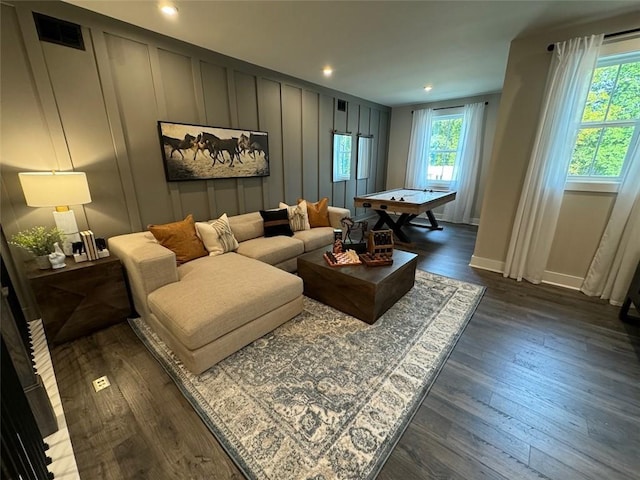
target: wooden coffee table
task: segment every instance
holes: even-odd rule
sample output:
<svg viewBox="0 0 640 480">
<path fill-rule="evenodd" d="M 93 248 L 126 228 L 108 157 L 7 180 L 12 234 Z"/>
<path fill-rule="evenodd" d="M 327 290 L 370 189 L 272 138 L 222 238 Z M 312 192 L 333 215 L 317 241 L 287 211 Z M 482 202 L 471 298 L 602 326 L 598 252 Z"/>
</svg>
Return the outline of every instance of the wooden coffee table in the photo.
<svg viewBox="0 0 640 480">
<path fill-rule="evenodd" d="M 417 261 L 417 254 L 394 249 L 393 259 L 394 263 L 389 266 L 369 267 L 363 265 L 332 267 L 327 264 L 323 257 L 324 250 L 320 250 L 299 256 L 297 260 L 297 273 L 303 279 L 305 295 L 340 310 L 368 323 L 372 324 L 398 300 L 414 286 Z"/>
</svg>

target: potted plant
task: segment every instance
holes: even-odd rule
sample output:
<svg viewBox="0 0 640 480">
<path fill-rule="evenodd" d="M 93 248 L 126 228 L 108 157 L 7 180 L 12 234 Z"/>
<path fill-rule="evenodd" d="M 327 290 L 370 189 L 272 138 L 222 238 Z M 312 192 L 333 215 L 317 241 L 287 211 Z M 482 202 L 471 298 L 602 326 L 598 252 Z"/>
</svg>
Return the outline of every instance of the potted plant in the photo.
<svg viewBox="0 0 640 480">
<path fill-rule="evenodd" d="M 64 232 L 56 227 L 48 228 L 42 226 L 38 226 L 30 229 L 19 232 L 12 237 L 9 243 L 16 246 L 20 247 L 29 252 L 36 257 L 36 263 L 40 269 L 48 269 L 51 265 L 47 256 L 55 250 L 55 243 L 62 245 L 64 236 Z"/>
</svg>

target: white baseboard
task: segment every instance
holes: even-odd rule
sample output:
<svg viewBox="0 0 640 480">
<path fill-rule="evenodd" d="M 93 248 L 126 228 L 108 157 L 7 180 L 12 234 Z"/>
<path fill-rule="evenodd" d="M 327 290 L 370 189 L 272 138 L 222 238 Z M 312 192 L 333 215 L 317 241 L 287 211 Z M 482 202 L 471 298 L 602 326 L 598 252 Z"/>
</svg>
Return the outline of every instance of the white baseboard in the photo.
<svg viewBox="0 0 640 480">
<path fill-rule="evenodd" d="M 480 221 L 480 218 L 471 218 L 469 224 L 471 225 L 478 226 Z M 443 215 L 439 213 L 435 213 L 434 216 L 438 221 L 444 221 L 442 218 Z"/>
<path fill-rule="evenodd" d="M 469 266 L 498 273 L 504 273 L 504 262 L 487 258 L 479 257 L 472 254 L 471 260 Z"/>
<path fill-rule="evenodd" d="M 543 274 L 542 283 L 558 286 L 575 290 L 580 290 L 584 278 L 546 270 Z M 480 257 L 473 255 L 469 265 L 472 267 L 499 273 L 504 273 L 504 261 L 500 261 L 492 259 Z"/>
<path fill-rule="evenodd" d="M 543 274 L 542 283 L 545 283 L 575 290 L 580 290 L 581 287 L 584 280 L 584 278 L 546 270 Z"/>
</svg>

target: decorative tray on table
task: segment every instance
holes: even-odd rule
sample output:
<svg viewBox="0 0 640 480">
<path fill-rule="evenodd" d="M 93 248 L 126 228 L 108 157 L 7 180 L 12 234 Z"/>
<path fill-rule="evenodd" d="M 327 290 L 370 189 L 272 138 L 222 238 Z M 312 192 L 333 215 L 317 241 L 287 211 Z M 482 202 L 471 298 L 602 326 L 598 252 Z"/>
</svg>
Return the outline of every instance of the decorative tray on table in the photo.
<svg viewBox="0 0 640 480">
<path fill-rule="evenodd" d="M 358 265 L 362 263 L 356 252 L 352 250 L 347 250 L 346 252 L 334 253 L 329 251 L 325 252 L 323 256 L 328 265 L 332 267 L 338 267 L 345 266 Z"/>
<path fill-rule="evenodd" d="M 389 255 L 377 253 L 375 254 L 369 253 L 365 253 L 359 255 L 361 261 L 368 267 L 393 265 L 393 258 Z"/>
</svg>

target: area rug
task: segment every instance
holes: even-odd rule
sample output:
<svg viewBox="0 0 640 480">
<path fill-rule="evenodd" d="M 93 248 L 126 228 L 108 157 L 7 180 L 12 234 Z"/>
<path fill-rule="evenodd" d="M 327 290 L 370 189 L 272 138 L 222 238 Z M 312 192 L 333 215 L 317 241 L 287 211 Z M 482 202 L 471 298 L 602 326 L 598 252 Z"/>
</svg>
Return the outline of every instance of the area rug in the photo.
<svg viewBox="0 0 640 480">
<path fill-rule="evenodd" d="M 312 480 L 367 479 L 375 478 L 424 398 L 482 297 L 483 287 L 417 270 L 415 286 L 373 325 L 369 325 L 314 300 L 304 298 L 304 311 L 295 318 L 199 375 L 191 374 L 141 319 L 130 320 L 133 329 L 174 380 L 183 393 L 246 477 L 250 479 Z"/>
</svg>

